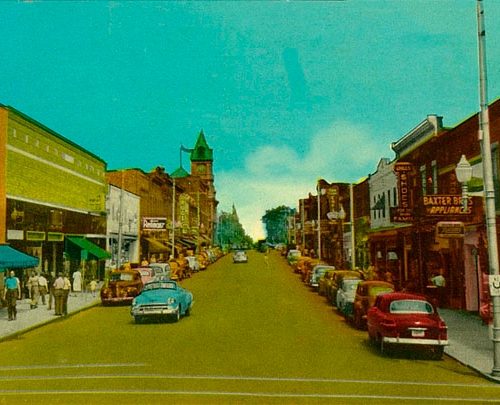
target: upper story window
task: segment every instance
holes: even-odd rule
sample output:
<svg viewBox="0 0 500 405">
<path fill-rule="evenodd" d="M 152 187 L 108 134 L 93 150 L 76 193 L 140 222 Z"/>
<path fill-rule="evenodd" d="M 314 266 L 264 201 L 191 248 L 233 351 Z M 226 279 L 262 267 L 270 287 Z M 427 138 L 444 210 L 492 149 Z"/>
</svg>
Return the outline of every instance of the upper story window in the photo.
<svg viewBox="0 0 500 405">
<path fill-rule="evenodd" d="M 425 165 L 420 167 L 421 186 L 422 190 L 422 194 L 423 196 L 427 195 L 427 184 L 426 169 Z"/>
<path fill-rule="evenodd" d="M 432 161 L 431 165 L 432 173 L 432 193 L 434 194 L 438 194 L 438 172 L 437 163 L 436 161 Z"/>
</svg>

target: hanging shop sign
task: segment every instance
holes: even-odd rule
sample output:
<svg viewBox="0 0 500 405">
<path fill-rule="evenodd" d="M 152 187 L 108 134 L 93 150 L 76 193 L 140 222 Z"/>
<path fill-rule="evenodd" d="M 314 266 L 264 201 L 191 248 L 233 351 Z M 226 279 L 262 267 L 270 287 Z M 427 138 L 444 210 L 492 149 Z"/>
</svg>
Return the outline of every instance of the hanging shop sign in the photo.
<svg viewBox="0 0 500 405">
<path fill-rule="evenodd" d="M 142 225 L 144 230 L 166 230 L 166 218 L 162 217 L 143 217 L 142 220 Z"/>
<path fill-rule="evenodd" d="M 391 210 L 391 222 L 412 222 L 414 218 L 413 213 L 413 209 L 410 197 L 410 176 L 414 166 L 408 162 L 397 162 L 394 166 L 394 171 L 397 177 L 398 202 L 398 206 L 392 209 Z"/>
<path fill-rule="evenodd" d="M 459 195 L 427 195 L 423 197 L 423 205 L 425 210 L 425 214 L 429 216 L 439 216 L 462 215 L 467 215 L 472 213 L 473 205 L 473 199 L 468 197 L 467 205 L 464 204 L 463 196 Z"/>
<path fill-rule="evenodd" d="M 465 235 L 465 227 L 463 222 L 455 221 L 441 221 L 436 224 L 436 236 L 443 238 L 463 238 Z"/>
</svg>

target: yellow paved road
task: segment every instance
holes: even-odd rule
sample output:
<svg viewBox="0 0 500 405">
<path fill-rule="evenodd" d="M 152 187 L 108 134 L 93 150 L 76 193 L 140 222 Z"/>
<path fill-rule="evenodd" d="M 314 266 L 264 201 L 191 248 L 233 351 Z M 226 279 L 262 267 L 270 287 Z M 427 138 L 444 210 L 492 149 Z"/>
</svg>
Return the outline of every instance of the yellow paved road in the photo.
<svg viewBox="0 0 500 405">
<path fill-rule="evenodd" d="M 500 402 L 500 386 L 487 381 L 470 370 L 447 357 L 440 361 L 428 360 L 424 357 L 382 356 L 368 342 L 366 332 L 354 330 L 319 296 L 305 287 L 280 256 L 275 251 L 266 259 L 262 253 L 249 252 L 249 264 L 233 264 L 230 256 L 224 257 L 208 269 L 183 282 L 184 286 L 193 292 L 195 300 L 192 315 L 175 323 L 154 323 L 135 325 L 127 307 L 96 307 L 59 322 L 32 331 L 13 340 L 0 343 L 2 358 L 0 369 L 0 404 L 150 404 L 178 403 L 199 404 L 270 403 L 274 404 L 359 403 L 399 404 L 404 403 L 477 403 Z"/>
</svg>

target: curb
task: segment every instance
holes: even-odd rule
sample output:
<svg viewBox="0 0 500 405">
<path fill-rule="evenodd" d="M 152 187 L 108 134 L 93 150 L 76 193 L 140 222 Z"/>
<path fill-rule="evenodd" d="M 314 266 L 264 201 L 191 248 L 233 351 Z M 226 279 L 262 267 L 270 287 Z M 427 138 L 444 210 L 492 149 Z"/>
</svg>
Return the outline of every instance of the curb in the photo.
<svg viewBox="0 0 500 405">
<path fill-rule="evenodd" d="M 72 316 L 80 312 L 84 311 L 93 307 L 102 304 L 98 299 L 94 302 L 76 309 L 70 312 L 64 317 L 56 317 L 50 318 L 40 322 L 24 328 L 2 337 L 0 337 L 0 342 L 1 342 L 17 338 L 18 336 L 53 322 L 59 322 Z"/>
</svg>

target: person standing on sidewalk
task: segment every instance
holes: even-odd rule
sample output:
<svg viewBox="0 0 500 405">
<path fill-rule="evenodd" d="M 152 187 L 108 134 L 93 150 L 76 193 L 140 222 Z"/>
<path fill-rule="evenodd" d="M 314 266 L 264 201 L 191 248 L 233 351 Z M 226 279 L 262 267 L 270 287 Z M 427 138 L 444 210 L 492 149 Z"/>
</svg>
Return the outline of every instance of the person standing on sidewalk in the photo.
<svg viewBox="0 0 500 405">
<path fill-rule="evenodd" d="M 9 322 L 16 319 L 17 315 L 17 311 L 16 307 L 17 299 L 21 297 L 21 291 L 19 279 L 15 275 L 15 271 L 10 271 L 9 276 L 5 280 L 4 300 L 7 301 Z"/>
<path fill-rule="evenodd" d="M 55 307 L 54 288 L 54 283 L 55 279 L 53 273 L 48 272 L 47 275 L 48 295 L 48 308 L 46 309 L 51 310 L 52 308 L 52 303 L 53 305 L 53 302 Z"/>
<path fill-rule="evenodd" d="M 46 303 L 46 296 L 48 289 L 48 282 L 44 274 L 42 273 L 38 278 L 39 293 L 42 301 L 42 304 L 45 305 Z"/>
<path fill-rule="evenodd" d="M 67 309 L 68 299 L 71 288 L 71 283 L 67 275 L 65 273 L 64 278 L 63 297 L 62 313 L 63 315 L 67 315 Z"/>
<path fill-rule="evenodd" d="M 34 270 L 28 280 L 28 284 L 30 295 L 31 301 L 30 308 L 33 309 L 38 307 L 39 294 L 38 275 Z"/>
<path fill-rule="evenodd" d="M 63 314 L 63 302 L 64 296 L 63 298 L 64 293 L 63 289 L 65 285 L 65 282 L 62 273 L 58 273 L 58 277 L 56 279 L 53 284 L 54 291 L 55 311 L 55 315 L 59 316 Z"/>
</svg>

